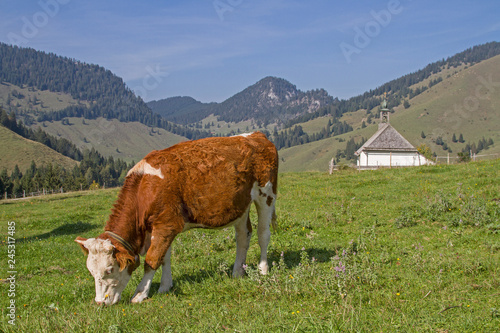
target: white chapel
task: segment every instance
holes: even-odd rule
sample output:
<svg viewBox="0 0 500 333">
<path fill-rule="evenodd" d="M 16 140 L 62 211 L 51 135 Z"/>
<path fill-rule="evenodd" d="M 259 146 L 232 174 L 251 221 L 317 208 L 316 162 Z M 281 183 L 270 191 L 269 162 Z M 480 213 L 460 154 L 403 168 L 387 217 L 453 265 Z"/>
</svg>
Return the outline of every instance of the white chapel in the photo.
<svg viewBox="0 0 500 333">
<path fill-rule="evenodd" d="M 389 111 L 386 100 L 384 100 L 380 112 L 380 121 L 378 131 L 361 147 L 354 153 L 358 157 L 356 166 L 360 169 L 373 169 L 381 167 L 401 167 L 427 165 L 434 163 L 418 153 L 418 150 L 390 125 L 389 120 Z"/>
</svg>

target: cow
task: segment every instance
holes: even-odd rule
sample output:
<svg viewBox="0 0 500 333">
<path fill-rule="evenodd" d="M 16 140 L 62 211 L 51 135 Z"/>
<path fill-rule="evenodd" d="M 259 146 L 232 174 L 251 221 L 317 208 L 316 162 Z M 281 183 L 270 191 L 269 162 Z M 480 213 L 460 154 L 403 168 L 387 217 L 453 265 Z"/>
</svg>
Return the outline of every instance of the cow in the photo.
<svg viewBox="0 0 500 333">
<path fill-rule="evenodd" d="M 162 274 L 159 293 L 165 293 L 173 286 L 170 263 L 171 245 L 176 235 L 193 228 L 220 228 L 235 226 L 236 257 L 232 272 L 234 277 L 242 277 L 252 231 L 249 213 L 251 204 L 255 203 L 258 219 L 257 229 L 260 257 L 258 268 L 261 274 L 268 274 L 267 249 L 270 239 L 270 225 L 276 226 L 275 206 L 277 191 L 278 154 L 275 146 L 260 131 L 231 137 L 208 138 L 180 143 L 164 150 L 152 151 L 129 171 L 105 227 L 105 231 L 97 237 L 87 239 L 80 237 L 75 238 L 87 256 L 87 267 L 95 280 L 96 304 L 112 305 L 120 301 L 122 293 L 131 277 L 133 271 L 140 266 L 140 256 L 145 255 L 144 266 L 144 275 L 130 302 L 139 303 L 147 298 L 155 271 L 162 265 Z"/>
</svg>

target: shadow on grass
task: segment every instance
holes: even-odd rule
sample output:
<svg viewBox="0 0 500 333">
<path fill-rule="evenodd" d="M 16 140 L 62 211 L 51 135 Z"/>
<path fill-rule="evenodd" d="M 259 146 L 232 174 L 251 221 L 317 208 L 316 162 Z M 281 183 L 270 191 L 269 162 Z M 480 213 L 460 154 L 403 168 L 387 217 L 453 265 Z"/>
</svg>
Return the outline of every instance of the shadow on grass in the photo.
<svg viewBox="0 0 500 333">
<path fill-rule="evenodd" d="M 68 224 L 66 224 L 54 229 L 51 231 L 46 233 L 25 238 L 16 240 L 17 243 L 31 242 L 32 241 L 46 239 L 50 237 L 57 236 L 69 235 L 83 233 L 92 229 L 96 228 L 96 226 L 92 224 L 79 221 L 79 222 Z"/>
<path fill-rule="evenodd" d="M 329 262 L 331 258 L 335 256 L 337 252 L 340 247 L 331 249 L 317 248 L 312 248 L 301 250 L 285 251 L 283 254 L 285 263 L 288 268 L 293 268 L 299 265 L 301 258 L 301 254 L 304 250 L 307 253 L 309 260 L 315 259 L 315 261 L 322 263 Z M 275 250 L 268 254 L 268 261 L 272 269 L 272 263 L 274 262 L 278 263 L 282 253 Z"/>
<path fill-rule="evenodd" d="M 312 248 L 304 250 L 285 251 L 284 255 L 284 259 L 287 269 L 292 269 L 300 264 L 302 251 L 306 251 L 310 262 L 314 258 L 316 262 L 323 263 L 329 262 L 338 252 L 341 247 L 332 249 L 316 248 Z M 207 269 L 199 270 L 194 273 L 188 274 L 183 274 L 179 277 L 174 279 L 174 286 L 168 293 L 172 295 L 183 295 L 183 293 L 180 281 L 192 283 L 202 283 L 205 279 L 213 277 L 215 275 L 226 275 L 231 278 L 233 266 L 232 265 L 223 272 L 216 269 Z M 282 253 L 278 251 L 273 251 L 268 254 L 268 260 L 270 268 L 270 274 L 272 274 L 273 267 L 272 263 L 274 262 L 278 263 Z M 153 282 L 150 291 L 150 297 L 154 297 L 158 292 L 160 286 L 160 282 Z M 156 274 L 161 274 L 160 269 Z"/>
</svg>

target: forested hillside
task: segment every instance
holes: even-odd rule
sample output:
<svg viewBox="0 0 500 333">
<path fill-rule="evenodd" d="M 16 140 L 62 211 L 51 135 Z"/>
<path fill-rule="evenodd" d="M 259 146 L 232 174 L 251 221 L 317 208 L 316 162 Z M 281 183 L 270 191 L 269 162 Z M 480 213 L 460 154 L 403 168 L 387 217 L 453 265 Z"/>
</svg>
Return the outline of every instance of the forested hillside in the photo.
<svg viewBox="0 0 500 333">
<path fill-rule="evenodd" d="M 24 109 L 17 109 L 16 113 L 20 116 L 31 115 L 38 121 L 60 120 L 66 117 L 83 117 L 87 119 L 94 119 L 101 117 L 108 119 L 118 119 L 124 122 L 137 121 L 149 126 L 160 127 L 174 133 L 193 139 L 209 136 L 208 132 L 190 129 L 170 123 L 157 114 L 153 113 L 146 104 L 129 89 L 122 80 L 111 72 L 97 65 L 87 64 L 74 59 L 59 56 L 52 53 L 47 53 L 28 48 L 22 48 L 0 43 L 0 82 L 7 82 L 20 87 L 28 87 L 46 91 L 68 93 L 78 101 L 78 105 L 69 105 L 65 108 L 58 110 L 33 111 Z M 9 109 L 11 103 L 16 104 L 16 98 L 24 98 L 20 96 L 11 96 L 5 108 Z"/>
<path fill-rule="evenodd" d="M 14 112 L 9 115 L 0 107 L 0 126 L 2 130 L 2 152 L 0 170 L 0 198 L 9 197 L 18 197 L 24 193 L 36 192 L 44 190 L 58 190 L 62 187 L 65 191 L 94 188 L 105 186 L 109 187 L 122 185 L 125 178 L 126 172 L 134 165 L 112 157 L 105 157 L 93 148 L 81 150 L 65 138 L 59 138 L 49 135 L 40 129 L 33 130 L 24 126 L 21 122 L 17 122 Z M 28 152 L 32 153 L 30 166 L 22 169 L 18 165 L 25 166 Z M 28 139 L 23 141 L 21 137 Z M 47 156 L 39 156 L 43 153 Z"/>
</svg>

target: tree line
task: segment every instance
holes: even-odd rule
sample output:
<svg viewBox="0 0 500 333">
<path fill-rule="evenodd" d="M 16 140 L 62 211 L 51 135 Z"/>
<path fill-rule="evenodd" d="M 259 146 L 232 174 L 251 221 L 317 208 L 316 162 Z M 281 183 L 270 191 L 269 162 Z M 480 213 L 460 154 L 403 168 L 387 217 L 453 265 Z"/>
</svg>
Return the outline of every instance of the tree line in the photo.
<svg viewBox="0 0 500 333">
<path fill-rule="evenodd" d="M 0 107 L 0 125 L 5 127 L 28 139 L 39 142 L 79 162 L 73 169 L 67 170 L 57 165 L 38 165 L 33 161 L 28 169 L 22 173 L 17 164 L 9 176 L 7 169 L 3 168 L 0 172 L 0 197 L 4 198 L 5 193 L 9 196 L 18 196 L 24 193 L 36 192 L 49 189 L 58 191 L 62 186 L 65 191 L 85 189 L 104 186 L 111 187 L 123 185 L 126 174 L 135 163 L 128 164 L 122 160 L 111 157 L 106 158 L 93 148 L 81 150 L 68 140 L 49 135 L 40 129 L 34 131 L 24 126 L 21 121 L 17 122 L 13 112 L 9 115 Z"/>
</svg>

